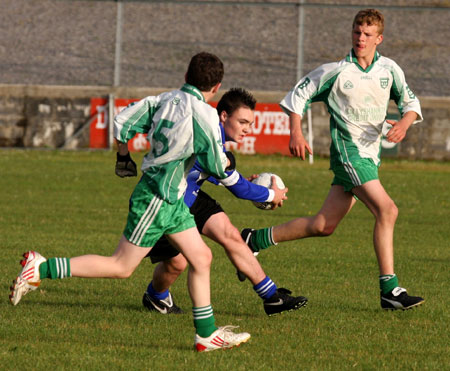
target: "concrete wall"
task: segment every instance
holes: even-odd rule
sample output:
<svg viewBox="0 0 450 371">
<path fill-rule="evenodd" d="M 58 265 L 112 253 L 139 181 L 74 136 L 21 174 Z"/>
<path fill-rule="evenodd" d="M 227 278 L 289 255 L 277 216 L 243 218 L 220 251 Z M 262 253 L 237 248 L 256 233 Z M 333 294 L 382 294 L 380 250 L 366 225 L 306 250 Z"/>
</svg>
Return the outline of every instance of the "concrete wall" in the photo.
<svg viewBox="0 0 450 371">
<path fill-rule="evenodd" d="M 145 96 L 159 94 L 164 89 L 128 88 L 89 87 L 12 85 L 0 85 L 0 147 L 64 148 L 75 149 L 89 147 L 90 98 L 95 97 L 106 97 L 111 92 L 118 98 L 141 98 Z M 450 98 L 420 97 L 424 119 L 423 123 L 414 126 L 409 130 L 406 138 L 396 149 L 395 156 L 410 159 L 419 159 L 450 160 Z M 323 104 L 313 104 L 312 109 L 314 144 L 315 155 L 328 156 L 330 142 L 328 126 L 328 114 Z M 278 103 L 286 92 L 271 92 L 253 91 L 257 101 L 267 103 Z M 393 104 L 389 109 L 389 113 L 398 113 Z"/>
</svg>

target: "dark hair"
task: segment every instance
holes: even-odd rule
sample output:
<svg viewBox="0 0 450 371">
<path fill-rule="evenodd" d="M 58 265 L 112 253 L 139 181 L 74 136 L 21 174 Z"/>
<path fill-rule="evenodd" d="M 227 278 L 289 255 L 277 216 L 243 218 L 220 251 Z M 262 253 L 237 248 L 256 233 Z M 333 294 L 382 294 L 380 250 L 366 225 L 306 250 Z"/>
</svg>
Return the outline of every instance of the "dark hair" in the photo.
<svg viewBox="0 0 450 371">
<path fill-rule="evenodd" d="M 217 107 L 217 111 L 219 115 L 224 111 L 229 115 L 232 115 L 234 111 L 242 107 L 247 107 L 254 111 L 255 108 L 256 100 L 253 95 L 244 89 L 240 88 L 232 88 L 225 93 L 222 97 L 218 103 Z"/>
<path fill-rule="evenodd" d="M 210 90 L 217 84 L 221 82 L 224 74 L 224 67 L 222 61 L 215 55 L 206 52 L 202 52 L 193 56 L 190 62 L 186 75 L 186 83 L 194 86 L 200 90 L 205 92 Z"/>
<path fill-rule="evenodd" d="M 383 34 L 384 30 L 384 17 L 381 12 L 375 9 L 366 9 L 358 12 L 355 17 L 353 23 L 352 27 L 354 28 L 355 25 L 361 25 L 366 24 L 369 26 L 374 25 L 378 26 L 378 33 L 379 35 Z"/>
</svg>

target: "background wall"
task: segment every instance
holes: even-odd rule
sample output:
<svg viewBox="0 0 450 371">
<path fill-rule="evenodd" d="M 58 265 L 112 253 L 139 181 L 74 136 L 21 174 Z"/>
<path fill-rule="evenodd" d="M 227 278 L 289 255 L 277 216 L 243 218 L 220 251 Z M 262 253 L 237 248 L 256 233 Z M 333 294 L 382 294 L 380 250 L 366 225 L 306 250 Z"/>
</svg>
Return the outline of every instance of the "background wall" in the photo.
<svg viewBox="0 0 450 371">
<path fill-rule="evenodd" d="M 104 87 L 77 87 L 0 85 L 0 147 L 31 147 L 75 149 L 89 147 L 89 123 L 91 119 L 91 97 L 106 97 L 112 90 L 117 97 L 126 98 L 137 98 L 161 93 L 163 90 L 156 88 L 118 88 L 112 89 Z M 424 122 L 409 129 L 407 137 L 398 147 L 393 155 L 403 158 L 418 159 L 450 160 L 450 98 L 421 97 L 422 112 L 425 118 Z M 329 127 L 329 116 L 324 105 L 316 102 L 312 107 L 312 121 L 314 141 L 314 154 L 328 157 L 330 144 Z M 279 102 L 286 92 L 253 91 L 255 96 L 259 102 Z M 398 114 L 396 106 L 390 105 L 389 113 Z M 307 134 L 306 120 L 303 122 L 305 135 Z"/>
<path fill-rule="evenodd" d="M 186 66 L 194 53 L 205 50 L 215 53 L 224 61 L 226 72 L 222 88 L 242 86 L 258 94 L 261 98 L 274 97 L 274 103 L 291 88 L 301 75 L 321 64 L 343 58 L 351 47 L 350 31 L 352 19 L 360 8 L 378 7 L 386 17 L 385 38 L 378 51 L 399 63 L 404 70 L 410 87 L 423 100 L 450 97 L 450 0 L 336 1 L 255 1 L 121 1 L 17 0 L 3 2 L 0 17 L 0 146 L 59 147 L 89 119 L 88 100 L 93 96 L 104 96 L 112 92 L 118 97 L 142 98 L 149 91 L 177 88 L 182 84 Z M 434 136 L 427 141 L 446 151 L 444 158 L 448 158 L 449 136 L 448 103 L 439 103 L 439 107 L 426 112 L 422 130 Z M 317 112 L 313 111 L 314 126 L 316 121 Z"/>
</svg>

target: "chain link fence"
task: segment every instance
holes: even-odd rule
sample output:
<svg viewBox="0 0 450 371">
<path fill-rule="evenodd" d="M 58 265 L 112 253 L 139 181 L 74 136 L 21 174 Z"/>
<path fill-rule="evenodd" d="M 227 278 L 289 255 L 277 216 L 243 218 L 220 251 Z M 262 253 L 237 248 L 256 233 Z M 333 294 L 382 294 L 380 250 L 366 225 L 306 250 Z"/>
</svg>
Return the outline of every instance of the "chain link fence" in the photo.
<svg viewBox="0 0 450 371">
<path fill-rule="evenodd" d="M 342 59 L 351 48 L 351 23 L 357 10 L 368 7 L 376 7 L 382 11 L 386 19 L 385 38 L 379 49 L 380 53 L 394 59 L 404 70 L 410 87 L 419 96 L 450 96 L 450 1 L 336 1 L 322 2 L 301 0 L 297 1 L 138 1 L 15 0 L 2 2 L 0 17 L 0 84 L 108 86 L 158 87 L 167 88 L 179 87 L 183 82 L 183 76 L 191 55 L 203 50 L 217 54 L 225 63 L 224 87 L 241 86 L 251 90 L 274 91 L 288 91 L 301 75 L 323 63 Z"/>
</svg>

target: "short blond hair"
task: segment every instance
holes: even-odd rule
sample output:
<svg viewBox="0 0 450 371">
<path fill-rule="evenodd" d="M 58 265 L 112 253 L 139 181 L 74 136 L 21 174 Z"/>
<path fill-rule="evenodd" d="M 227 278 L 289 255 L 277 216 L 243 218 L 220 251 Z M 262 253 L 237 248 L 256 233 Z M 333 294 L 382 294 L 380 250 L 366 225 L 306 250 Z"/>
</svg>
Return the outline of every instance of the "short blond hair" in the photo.
<svg viewBox="0 0 450 371">
<path fill-rule="evenodd" d="M 361 25 L 366 24 L 370 26 L 374 25 L 378 26 L 378 33 L 381 35 L 384 31 L 384 17 L 382 13 L 375 9 L 366 9 L 358 12 L 355 17 L 352 26 L 354 29 L 355 25 Z"/>
</svg>

